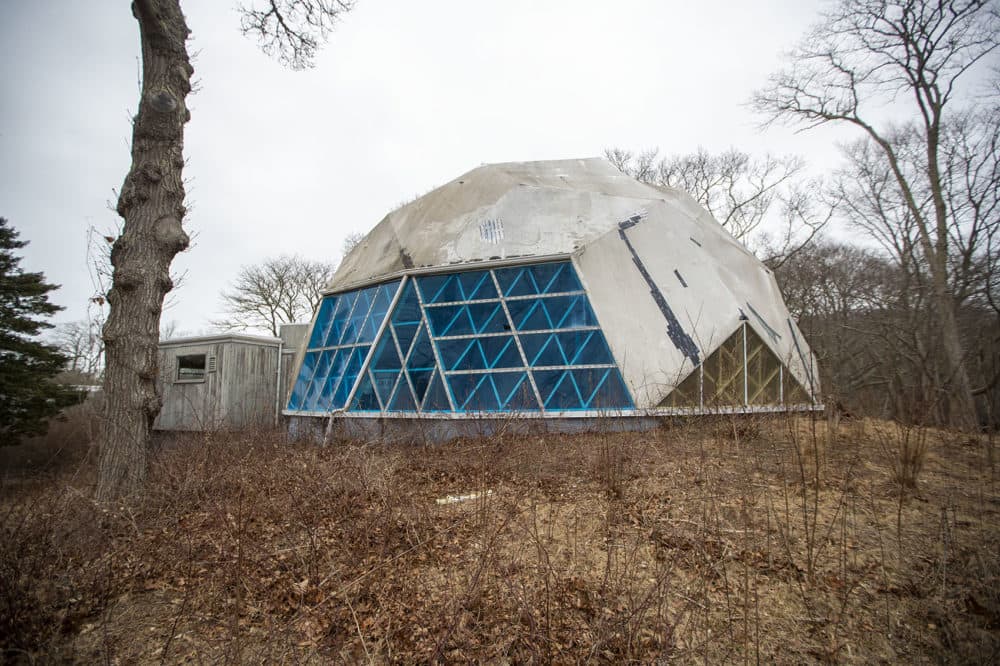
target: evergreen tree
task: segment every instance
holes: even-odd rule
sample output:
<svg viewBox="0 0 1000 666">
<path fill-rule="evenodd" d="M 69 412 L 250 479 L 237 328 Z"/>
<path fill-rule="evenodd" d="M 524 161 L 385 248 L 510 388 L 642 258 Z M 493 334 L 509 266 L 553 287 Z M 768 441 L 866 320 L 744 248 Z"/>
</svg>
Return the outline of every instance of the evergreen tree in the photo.
<svg viewBox="0 0 1000 666">
<path fill-rule="evenodd" d="M 21 258 L 13 253 L 28 244 L 17 239 L 19 235 L 4 218 L 0 218 L 0 445 L 14 445 L 24 436 L 45 433 L 47 419 L 73 400 L 71 394 L 50 380 L 63 368 L 66 360 L 56 347 L 39 342 L 36 337 L 41 330 L 53 326 L 44 320 L 63 308 L 48 301 L 48 293 L 58 287 L 45 282 L 43 273 L 26 273 L 19 268 Z"/>
</svg>

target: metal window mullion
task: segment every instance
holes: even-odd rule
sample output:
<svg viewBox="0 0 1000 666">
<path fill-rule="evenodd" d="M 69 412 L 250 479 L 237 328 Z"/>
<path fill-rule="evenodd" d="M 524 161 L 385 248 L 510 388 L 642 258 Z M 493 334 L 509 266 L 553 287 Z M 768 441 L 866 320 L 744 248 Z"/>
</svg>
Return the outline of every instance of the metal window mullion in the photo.
<svg viewBox="0 0 1000 666">
<path fill-rule="evenodd" d="M 704 361 L 698 366 L 699 374 L 699 409 L 704 409 Z"/>
<path fill-rule="evenodd" d="M 616 364 L 580 364 L 578 365 L 564 365 L 538 366 L 531 369 L 535 370 L 571 370 L 596 369 L 617 368 Z"/>
<path fill-rule="evenodd" d="M 368 352 L 355 381 L 354 385 L 348 395 L 342 408 L 344 410 L 348 409 L 361 382 L 359 381 L 369 369 L 373 357 L 382 336 L 383 336 L 391 318 L 393 311 L 402 295 L 404 288 L 409 277 L 405 275 L 397 286 L 397 289 L 372 342 Z M 376 395 L 376 399 L 381 406 L 381 400 L 373 384 L 373 390 Z M 375 299 L 373 299 L 368 315 L 370 317 L 371 307 L 374 307 Z M 382 411 L 386 411 L 383 407 Z"/>
<path fill-rule="evenodd" d="M 414 279 L 415 291 L 420 306 L 421 320 L 429 337 L 437 368 L 437 373 L 439 374 L 447 396 L 451 412 L 457 412 L 455 405 L 455 401 L 452 395 L 451 388 L 445 377 L 445 369 L 437 347 L 437 343 L 430 326 L 420 288 Z M 423 404 L 418 405 L 418 413 L 423 413 Z M 425 402 L 427 397 L 425 394 Z"/>
<path fill-rule="evenodd" d="M 437 340 L 453 340 L 474 338 L 495 337 L 500 337 L 514 334 L 519 335 L 536 335 L 560 333 L 588 331 L 595 332 L 600 330 L 600 326 L 585 326 L 566 328 L 538 329 L 534 330 L 514 331 L 512 320 L 508 320 L 512 327 L 510 331 L 476 334 L 445 335 L 436 337 Z"/>
<path fill-rule="evenodd" d="M 541 293 L 525 295 L 507 296 L 501 297 L 511 301 L 536 299 L 539 298 L 551 298 L 584 295 L 587 293 L 583 290 L 573 290 L 573 291 L 549 293 Z"/>
<path fill-rule="evenodd" d="M 524 364 L 525 370 L 524 370 L 536 399 L 539 408 L 544 414 L 545 408 L 539 391 L 534 379 L 532 369 L 531 369 L 519 337 L 519 333 L 516 328 L 507 306 L 505 297 L 504 296 L 494 270 L 490 270 L 490 275 L 500 297 L 500 302 L 519 353 Z"/>
<path fill-rule="evenodd" d="M 743 382 L 744 406 L 749 406 L 748 389 L 748 377 L 749 371 L 747 357 L 747 325 L 745 320 L 742 326 L 743 367 Z"/>
<path fill-rule="evenodd" d="M 430 303 L 425 307 L 432 308 L 436 308 L 452 306 L 456 306 L 497 302 L 501 299 L 498 297 L 490 297 L 492 298 L 472 299 L 465 301 L 450 301 L 438 303 Z"/>
</svg>

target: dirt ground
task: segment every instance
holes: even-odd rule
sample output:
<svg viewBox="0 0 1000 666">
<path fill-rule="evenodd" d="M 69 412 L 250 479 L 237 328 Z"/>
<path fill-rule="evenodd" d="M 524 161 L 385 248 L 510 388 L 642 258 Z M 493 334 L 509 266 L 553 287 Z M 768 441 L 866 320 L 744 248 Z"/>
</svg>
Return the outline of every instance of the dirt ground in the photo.
<svg viewBox="0 0 1000 666">
<path fill-rule="evenodd" d="M 166 443 L 156 455 L 146 496 L 139 502 L 106 508 L 93 504 L 91 460 L 30 476 L 8 469 L 0 492 L 0 640 L 8 662 L 198 663 L 469 662 L 760 663 L 996 663 L 1000 658 L 1000 502 L 993 440 L 861 419 L 830 424 L 825 418 L 801 416 L 666 423 L 655 432 L 494 437 L 431 447 L 338 444 L 323 448 L 288 443 L 276 434 L 190 436 Z"/>
</svg>

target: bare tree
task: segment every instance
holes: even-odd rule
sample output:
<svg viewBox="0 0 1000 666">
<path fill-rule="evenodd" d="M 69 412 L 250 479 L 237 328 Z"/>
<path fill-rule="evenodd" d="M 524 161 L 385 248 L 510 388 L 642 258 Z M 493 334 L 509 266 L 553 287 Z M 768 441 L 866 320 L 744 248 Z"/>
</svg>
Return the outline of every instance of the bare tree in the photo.
<svg viewBox="0 0 1000 666">
<path fill-rule="evenodd" d="M 649 184 L 683 190 L 692 196 L 736 238 L 749 243 L 767 219 L 781 223 L 781 232 L 769 245 L 769 250 L 786 256 L 812 238 L 831 218 L 831 210 L 817 194 L 820 184 L 803 176 L 804 164 L 798 157 L 776 157 L 767 155 L 760 159 L 734 148 L 714 155 L 700 148 L 694 153 L 673 155 L 661 158 L 657 149 L 634 152 L 618 148 L 605 149 L 605 157 L 624 173 Z"/>
<path fill-rule="evenodd" d="M 950 260 L 954 249 L 943 172 L 941 145 L 951 107 L 969 73 L 995 55 L 1000 44 L 1000 18 L 995 0 L 841 0 L 790 55 L 790 66 L 772 77 L 769 87 L 755 93 L 754 106 L 772 121 L 796 122 L 808 128 L 830 123 L 853 125 L 865 134 L 887 166 L 907 211 L 906 222 L 913 225 L 918 251 L 929 276 L 940 337 L 948 367 L 952 422 L 969 427 L 974 421 L 974 402 L 956 315 Z M 900 123 L 880 120 L 886 116 L 912 118 L 919 142 L 912 154 L 920 156 L 919 169 L 907 171 L 904 152 L 909 144 L 899 141 Z M 922 191 L 930 199 L 920 200 Z"/>
<path fill-rule="evenodd" d="M 342 258 L 346 257 L 365 237 L 365 234 L 358 232 L 351 232 L 346 235 L 343 241 L 341 250 Z"/>
<path fill-rule="evenodd" d="M 92 379 L 97 378 L 100 374 L 102 364 L 103 350 L 100 323 L 92 319 L 84 320 L 57 325 L 52 337 L 54 342 L 67 359 L 66 369 L 71 372 L 87 376 Z"/>
<path fill-rule="evenodd" d="M 184 126 L 191 116 L 186 104 L 193 72 L 187 47 L 189 30 L 178 0 L 133 0 L 131 10 L 139 25 L 143 77 L 138 110 L 133 120 L 132 163 L 120 192 L 116 210 L 123 220 L 122 231 L 111 248 L 112 282 L 107 298 L 110 309 L 103 333 L 106 352 L 105 375 L 106 411 L 100 436 L 98 499 L 105 500 L 140 491 L 145 479 L 151 428 L 162 404 L 156 385 L 158 331 L 164 297 L 173 287 L 169 269 L 174 256 L 188 246 L 189 238 L 183 227 L 185 212 L 183 176 L 184 158 L 183 150 Z M 243 32 L 258 37 L 263 48 L 294 68 L 309 66 L 319 44 L 328 34 L 332 23 L 352 5 L 326 0 L 265 0 L 262 9 L 252 4 L 243 8 Z"/>
<path fill-rule="evenodd" d="M 322 292 L 332 277 L 337 264 L 306 260 L 298 256 L 283 256 L 266 260 L 260 264 L 242 267 L 232 286 L 221 295 L 229 317 L 212 323 L 228 330 L 242 330 L 263 329 L 277 337 L 281 324 L 308 320 L 322 299 Z"/>
</svg>

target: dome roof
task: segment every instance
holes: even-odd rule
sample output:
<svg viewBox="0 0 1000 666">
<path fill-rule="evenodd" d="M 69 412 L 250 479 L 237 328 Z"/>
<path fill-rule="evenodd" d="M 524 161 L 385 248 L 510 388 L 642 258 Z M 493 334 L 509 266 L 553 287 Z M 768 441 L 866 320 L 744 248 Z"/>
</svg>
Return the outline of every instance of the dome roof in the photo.
<svg viewBox="0 0 1000 666">
<path fill-rule="evenodd" d="M 706 360 L 736 353 L 748 368 L 742 379 L 728 379 L 746 403 L 753 403 L 749 364 L 758 362 L 757 373 L 781 384 L 780 365 L 814 398 L 819 390 L 815 360 L 784 303 L 773 274 L 689 195 L 676 189 L 649 186 L 624 175 L 605 159 L 587 159 L 486 165 L 473 170 L 388 214 L 345 258 L 327 289 L 332 293 L 346 292 L 406 275 L 468 272 L 476 268 L 564 261 L 572 264 L 638 408 L 652 408 L 663 403 L 687 376 L 700 387 L 699 370 L 709 380 Z M 762 368 L 763 348 L 773 360 L 766 373 Z"/>
<path fill-rule="evenodd" d="M 344 259 L 328 287 L 332 291 L 345 290 L 408 270 L 505 259 L 570 254 L 617 227 L 619 222 L 655 202 L 676 208 L 679 212 L 712 225 L 719 226 L 688 194 L 678 190 L 649 186 L 627 176 L 603 158 L 505 163 L 481 166 L 389 213 Z"/>
</svg>

